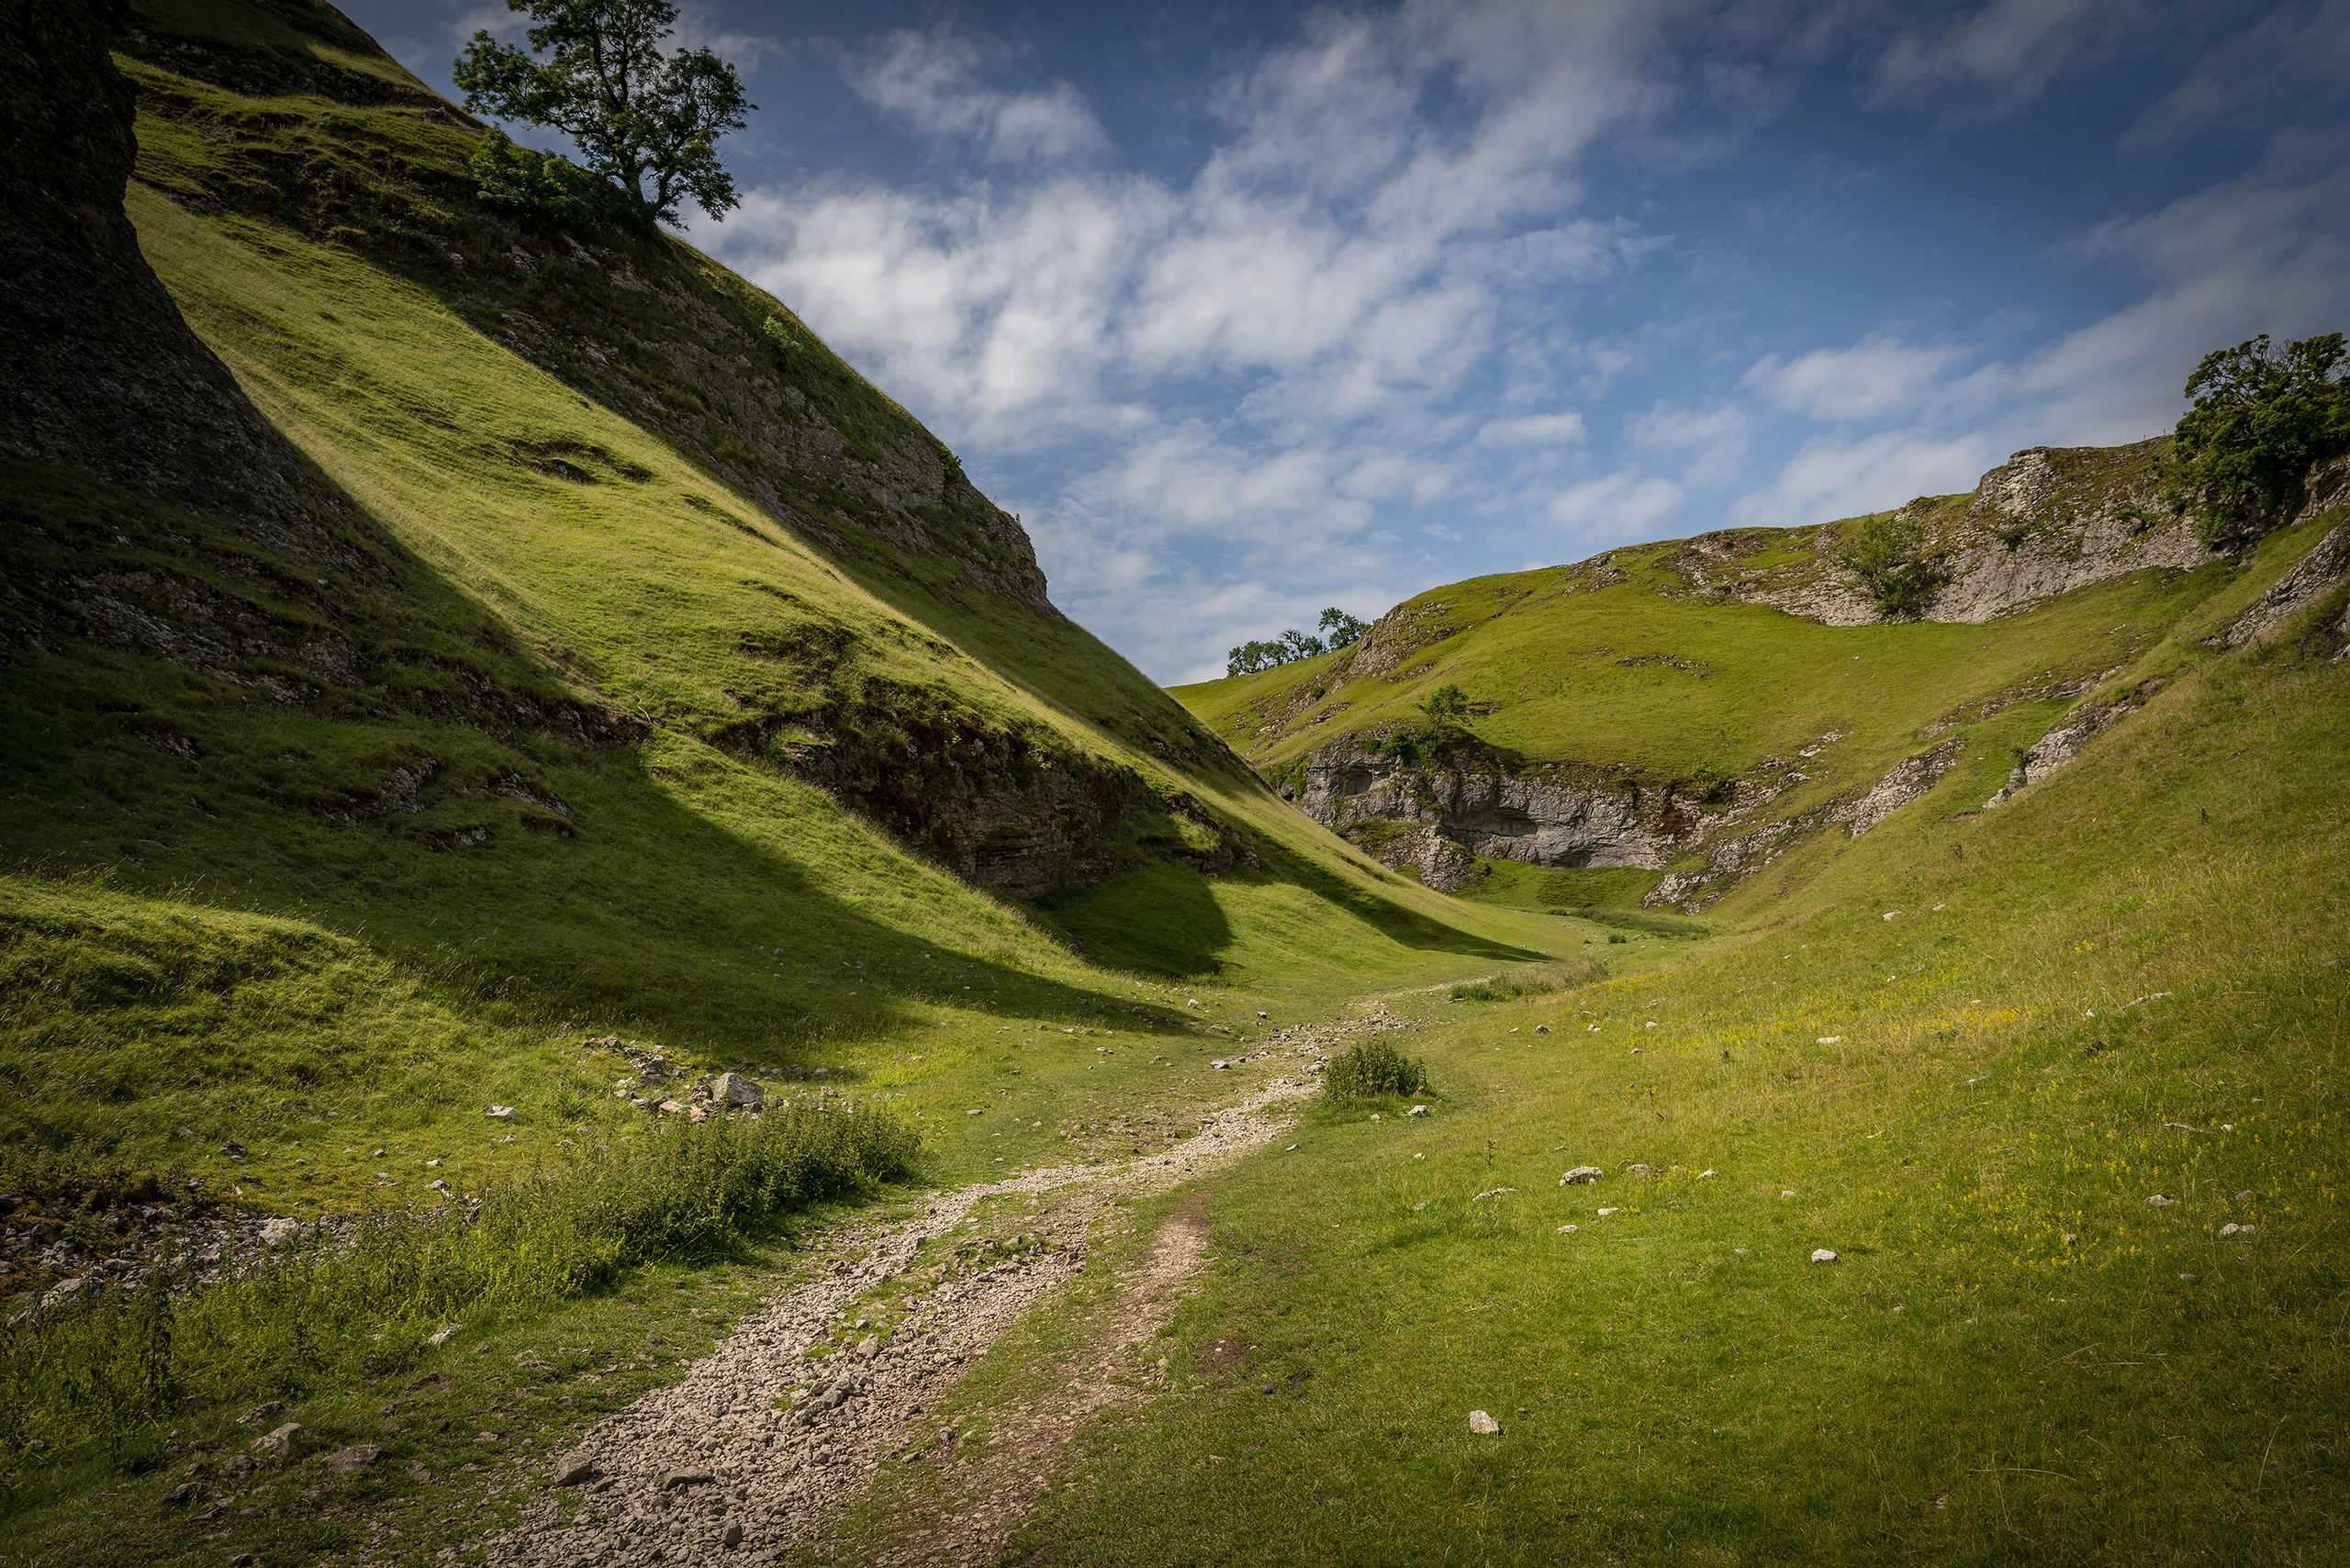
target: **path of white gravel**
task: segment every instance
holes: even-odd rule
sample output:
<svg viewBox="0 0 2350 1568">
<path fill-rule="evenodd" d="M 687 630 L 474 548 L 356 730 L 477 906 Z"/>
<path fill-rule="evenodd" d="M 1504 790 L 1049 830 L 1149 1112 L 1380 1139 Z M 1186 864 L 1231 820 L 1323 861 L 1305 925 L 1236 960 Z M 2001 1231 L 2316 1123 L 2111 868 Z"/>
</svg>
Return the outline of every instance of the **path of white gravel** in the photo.
<svg viewBox="0 0 2350 1568">
<path fill-rule="evenodd" d="M 794 1288 L 750 1318 L 677 1384 L 655 1392 L 597 1425 L 566 1460 L 588 1468 L 587 1479 L 542 1494 L 516 1526 L 483 1540 L 487 1564 L 613 1568 L 640 1564 L 772 1561 L 858 1494 L 879 1467 L 938 1434 L 921 1421 L 1007 1327 L 1084 1266 L 1090 1222 L 1110 1198 L 1161 1191 L 1234 1160 L 1290 1127 L 1290 1118 L 1265 1113 L 1319 1091 L 1311 1070 L 1274 1078 L 1244 1102 L 1203 1118 L 1195 1135 L 1165 1150 L 1115 1165 L 1052 1168 L 937 1195 L 922 1216 L 898 1225 L 851 1227 L 832 1241 L 852 1255 L 825 1278 Z M 808 1355 L 865 1295 L 909 1269 L 922 1242 L 948 1235 L 985 1201 L 1040 1194 L 1078 1188 L 1073 1200 L 1038 1206 L 1027 1248 L 979 1273 L 939 1282 L 884 1345 L 869 1341 L 812 1360 Z M 1162 1240 L 1140 1271 L 1150 1288 L 1130 1294 L 1155 1321 L 1170 1309 L 1164 1274 L 1194 1267 L 1204 1237 Z M 1000 1506 L 952 1541 L 934 1539 L 941 1559 L 962 1559 L 985 1538 L 1000 1540 L 1012 1517 Z M 1287 1030 L 1281 1043 L 1300 1058 L 1313 1058 L 1358 1025 Z"/>
</svg>

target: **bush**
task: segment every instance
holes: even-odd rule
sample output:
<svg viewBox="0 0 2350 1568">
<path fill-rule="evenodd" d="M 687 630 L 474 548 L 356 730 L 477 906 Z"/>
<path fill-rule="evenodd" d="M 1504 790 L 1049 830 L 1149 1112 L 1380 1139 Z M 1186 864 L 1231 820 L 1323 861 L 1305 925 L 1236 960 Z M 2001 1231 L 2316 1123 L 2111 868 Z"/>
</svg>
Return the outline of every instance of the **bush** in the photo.
<svg viewBox="0 0 2350 1568">
<path fill-rule="evenodd" d="M 164 1430 L 191 1405 L 219 1406 L 299 1396 L 352 1378 L 398 1371 L 423 1353 L 425 1338 L 443 1323 L 516 1315 L 607 1289 L 641 1264 L 718 1256 L 778 1215 L 912 1174 L 919 1139 L 902 1121 L 874 1110 L 791 1110 L 666 1126 L 577 1166 L 546 1170 L 486 1194 L 476 1212 L 379 1213 L 360 1221 L 355 1234 L 267 1254 L 226 1257 L 209 1280 L 160 1271 L 138 1290 L 30 1316 L 0 1331 L 0 1504 L 38 1472 L 100 1458 L 128 1467 L 158 1448 Z"/>
<path fill-rule="evenodd" d="M 1325 1075 L 1326 1093 L 1334 1100 L 1348 1102 L 1428 1093 L 1429 1082 L 1424 1060 L 1406 1057 L 1384 1041 L 1373 1040 L 1353 1047 L 1333 1058 Z"/>
<path fill-rule="evenodd" d="M 480 200 L 543 225 L 587 228 L 607 221 L 642 228 L 612 186 L 565 159 L 519 145 L 495 127 L 477 142 L 468 159 Z"/>
<path fill-rule="evenodd" d="M 1468 713 L 1466 695 L 1458 685 L 1448 683 L 1437 689 L 1421 705 L 1424 712 L 1433 721 L 1458 721 Z"/>
<path fill-rule="evenodd" d="M 1947 577 L 1940 558 L 1920 553 L 1924 531 L 1921 523 L 1906 510 L 1866 517 L 1846 526 L 1840 536 L 1836 558 L 1839 565 L 1855 575 L 1886 620 L 1916 616 L 1929 606 Z"/>
<path fill-rule="evenodd" d="M 2350 448 L 2350 383 L 2342 378 L 2345 351 L 2343 333 L 2331 333 L 2290 343 L 2280 353 L 2273 353 L 2266 334 L 2206 355 L 2185 386 L 2193 408 L 2178 420 L 2164 471 L 2165 496 L 2176 513 L 2197 509 L 2196 535 L 2208 549 L 2223 549 L 2249 543 L 2277 524 L 2298 501 L 2311 466 Z"/>
</svg>

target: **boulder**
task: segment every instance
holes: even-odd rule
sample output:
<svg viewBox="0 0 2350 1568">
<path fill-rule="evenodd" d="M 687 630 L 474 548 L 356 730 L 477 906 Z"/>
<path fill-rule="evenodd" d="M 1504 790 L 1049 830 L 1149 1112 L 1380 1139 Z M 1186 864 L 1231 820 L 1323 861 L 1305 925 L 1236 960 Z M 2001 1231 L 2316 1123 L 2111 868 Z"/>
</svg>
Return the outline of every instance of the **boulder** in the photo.
<svg viewBox="0 0 2350 1568">
<path fill-rule="evenodd" d="M 755 1107 L 763 1104 L 766 1092 L 762 1085 L 738 1073 L 730 1072 L 720 1075 L 711 1085 L 712 1098 L 717 1103 L 736 1107 Z"/>
<path fill-rule="evenodd" d="M 293 1443 L 307 1429 L 299 1424 L 287 1422 L 253 1441 L 252 1448 L 260 1451 L 282 1454 L 289 1450 Z"/>
<path fill-rule="evenodd" d="M 351 1474 L 372 1467 L 384 1458 L 384 1450 L 376 1445 L 366 1443 L 356 1443 L 336 1450 L 322 1457 L 319 1462 L 330 1473 Z"/>
<path fill-rule="evenodd" d="M 554 1484 L 560 1487 L 578 1484 L 591 1478 L 595 1473 L 594 1463 L 583 1456 L 575 1454 L 557 1458 L 554 1469 Z"/>
</svg>

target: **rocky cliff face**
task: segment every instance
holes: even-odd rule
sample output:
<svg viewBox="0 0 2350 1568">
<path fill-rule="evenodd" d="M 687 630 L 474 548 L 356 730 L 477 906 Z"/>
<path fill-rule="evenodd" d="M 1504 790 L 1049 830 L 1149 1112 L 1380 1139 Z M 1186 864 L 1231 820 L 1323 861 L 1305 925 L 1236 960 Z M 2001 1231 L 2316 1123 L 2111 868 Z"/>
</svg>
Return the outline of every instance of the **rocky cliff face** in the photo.
<svg viewBox="0 0 2350 1568">
<path fill-rule="evenodd" d="M 1894 513 L 1919 530 L 1918 554 L 1940 582 L 1920 620 L 1976 624 L 2030 609 L 2054 596 L 2123 574 L 2148 568 L 2188 569 L 2217 558 L 2196 541 L 2191 519 L 2172 515 L 2161 498 L 2157 462 L 2167 437 L 2116 448 L 2030 448 L 1988 473 L 1964 496 L 1918 498 Z M 1733 530 L 1688 540 L 1669 564 L 1702 597 L 1766 605 L 1838 627 L 1874 624 L 1885 617 L 1853 575 L 1837 563 L 1841 531 L 1832 526 L 1796 531 Z M 1791 541 L 1805 545 L 1805 558 L 1757 566 L 1754 559 L 1767 553 L 1783 555 Z"/>
<path fill-rule="evenodd" d="M 0 10 L 0 455 L 74 468 L 170 500 L 240 518 L 275 548 L 299 560 L 347 568 L 358 562 L 326 521 L 333 504 L 307 475 L 297 455 L 248 401 L 228 371 L 191 331 L 141 254 L 121 201 L 136 154 L 132 91 L 110 62 L 103 8 L 79 0 L 28 0 Z"/>
</svg>

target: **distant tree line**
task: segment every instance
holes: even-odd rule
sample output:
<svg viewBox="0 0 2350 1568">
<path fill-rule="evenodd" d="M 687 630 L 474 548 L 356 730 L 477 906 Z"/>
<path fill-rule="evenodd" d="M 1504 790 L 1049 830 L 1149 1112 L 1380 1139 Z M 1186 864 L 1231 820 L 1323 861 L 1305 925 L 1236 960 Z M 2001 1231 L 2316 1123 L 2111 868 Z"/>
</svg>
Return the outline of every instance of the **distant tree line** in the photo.
<svg viewBox="0 0 2350 1568">
<path fill-rule="evenodd" d="M 1250 640 L 1228 651 L 1227 676 L 1232 677 L 1252 674 L 1353 645 L 1369 628 L 1369 623 L 1333 606 L 1321 612 L 1317 630 L 1322 635 L 1312 635 L 1296 629 L 1286 630 L 1275 640 Z"/>
</svg>

